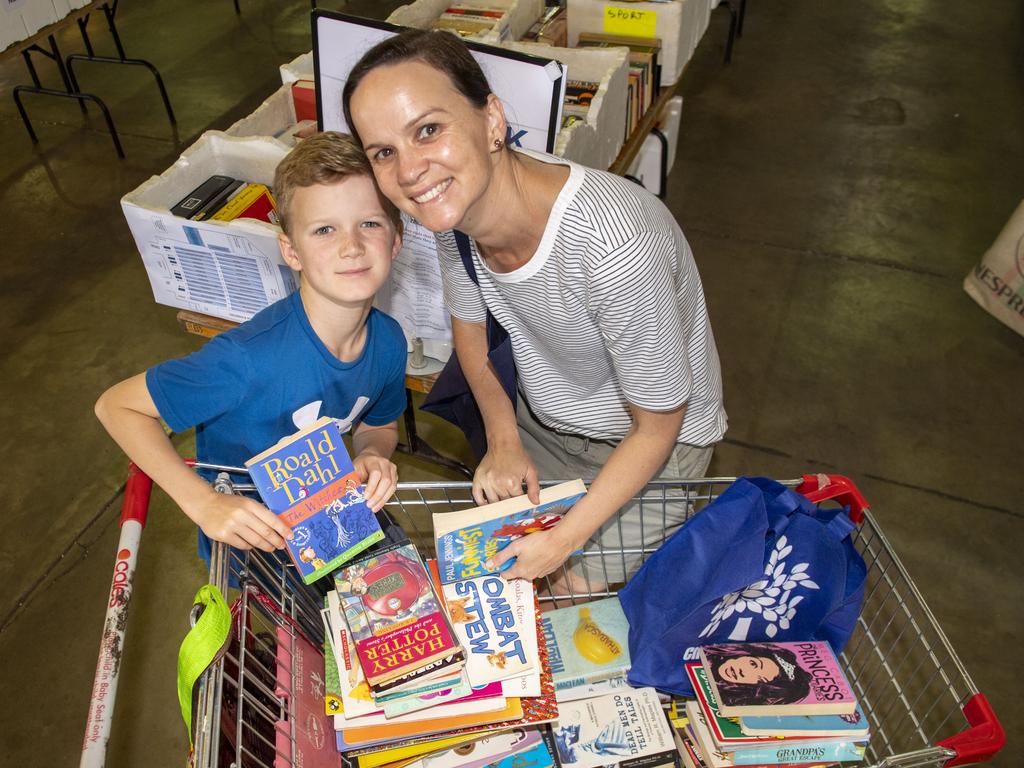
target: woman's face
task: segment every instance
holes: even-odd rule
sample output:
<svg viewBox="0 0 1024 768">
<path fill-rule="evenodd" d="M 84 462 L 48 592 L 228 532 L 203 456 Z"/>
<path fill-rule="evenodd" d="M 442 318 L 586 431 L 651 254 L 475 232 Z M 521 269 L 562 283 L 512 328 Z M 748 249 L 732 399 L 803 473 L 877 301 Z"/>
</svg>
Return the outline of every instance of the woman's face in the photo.
<svg viewBox="0 0 1024 768">
<path fill-rule="evenodd" d="M 433 231 L 444 231 L 463 224 L 487 189 L 491 179 L 495 138 L 504 138 L 505 125 L 499 102 L 494 96 L 482 110 L 474 107 L 453 85 L 447 75 L 422 62 L 410 61 L 371 69 L 351 96 L 350 111 L 382 192 L 402 211 Z"/>
<path fill-rule="evenodd" d="M 775 679 L 779 674 L 779 666 L 774 660 L 756 656 L 743 656 L 730 659 L 722 663 L 719 667 L 719 677 L 723 680 L 735 683 L 748 684 L 755 684 L 767 682 Z"/>
</svg>

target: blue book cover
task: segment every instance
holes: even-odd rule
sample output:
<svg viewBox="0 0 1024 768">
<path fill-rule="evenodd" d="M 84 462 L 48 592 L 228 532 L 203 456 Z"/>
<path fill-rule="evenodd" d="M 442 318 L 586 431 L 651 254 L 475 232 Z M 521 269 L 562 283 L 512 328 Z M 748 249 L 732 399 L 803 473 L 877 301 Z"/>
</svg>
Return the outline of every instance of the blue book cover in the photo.
<svg viewBox="0 0 1024 768">
<path fill-rule="evenodd" d="M 550 501 L 493 519 L 468 525 L 440 535 L 437 539 L 437 558 L 440 577 L 443 584 L 449 584 L 461 580 L 496 574 L 512 566 L 514 558 L 508 561 L 499 569 L 486 570 L 484 563 L 514 539 L 552 527 L 585 495 L 585 491 Z"/>
<path fill-rule="evenodd" d="M 374 514 L 366 503 L 358 478 L 336 422 L 328 417 L 324 417 L 245 463 L 265 505 L 292 529 L 293 539 L 287 542 L 289 553 L 305 584 L 309 584 L 327 574 L 384 537 Z"/>
<path fill-rule="evenodd" d="M 743 716 L 738 719 L 742 733 L 753 736 L 845 736 L 854 739 L 866 738 L 870 731 L 868 722 L 859 704 L 853 715 L 777 716 Z"/>
<path fill-rule="evenodd" d="M 617 596 L 588 603 L 556 609 L 542 614 L 541 624 L 547 643 L 556 690 L 563 690 L 624 675 L 630 669 L 630 658 L 628 644 L 629 625 Z"/>
</svg>

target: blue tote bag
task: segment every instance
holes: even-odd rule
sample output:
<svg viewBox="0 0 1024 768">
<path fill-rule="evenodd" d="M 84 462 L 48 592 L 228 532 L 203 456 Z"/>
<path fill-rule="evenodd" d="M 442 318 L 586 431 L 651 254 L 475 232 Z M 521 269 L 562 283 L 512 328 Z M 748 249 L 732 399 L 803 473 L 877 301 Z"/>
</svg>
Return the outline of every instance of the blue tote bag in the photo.
<svg viewBox="0 0 1024 768">
<path fill-rule="evenodd" d="M 733 642 L 825 640 L 838 655 L 854 630 L 863 600 L 866 567 L 849 536 L 855 527 L 843 508 L 820 509 L 804 496 L 766 478 L 739 478 L 701 512 L 693 516 L 650 557 L 618 595 L 630 625 L 629 644 L 632 666 L 627 679 L 633 687 L 652 686 L 664 692 L 694 696 L 685 672 L 684 663 L 696 659 L 699 645 Z"/>
</svg>

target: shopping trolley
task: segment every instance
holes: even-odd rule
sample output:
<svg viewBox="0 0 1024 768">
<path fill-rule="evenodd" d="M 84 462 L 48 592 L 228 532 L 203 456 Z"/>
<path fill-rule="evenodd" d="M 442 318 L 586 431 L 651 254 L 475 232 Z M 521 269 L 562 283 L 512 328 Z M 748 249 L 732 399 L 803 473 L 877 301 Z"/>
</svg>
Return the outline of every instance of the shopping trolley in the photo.
<svg viewBox="0 0 1024 768">
<path fill-rule="evenodd" d="M 867 565 L 866 595 L 857 628 L 840 658 L 872 728 L 864 766 L 868 768 L 917 768 L 966 765 L 990 760 L 1005 744 L 1005 733 L 984 694 L 980 693 L 853 483 L 840 476 L 807 475 L 797 480 L 781 481 L 819 504 L 842 504 L 857 525 L 853 538 Z M 195 721 L 195 765 L 201 768 L 294 765 L 295 733 L 289 693 L 272 684 L 273 639 L 284 633 L 304 634 L 316 646 L 323 642 L 322 595 L 315 585 L 305 586 L 283 552 L 241 551 L 215 544 L 210 573 L 211 582 L 234 597 L 237 642 L 203 674 L 199 682 Z M 475 507 L 469 482 L 400 484 L 386 508 L 424 554 L 434 550 L 430 515 Z M 642 524 L 663 532 L 670 506 L 695 515 L 733 482 L 734 478 L 707 478 L 698 480 L 652 481 L 635 498 Z M 573 556 L 587 559 L 584 572 L 597 574 L 639 564 L 658 547 L 598 548 Z M 617 584 L 580 585 L 578 580 L 561 579 L 556 589 L 537 589 L 542 601 L 581 602 L 617 594 Z M 221 474 L 216 487 L 223 492 L 243 492 L 249 487 Z"/>
</svg>

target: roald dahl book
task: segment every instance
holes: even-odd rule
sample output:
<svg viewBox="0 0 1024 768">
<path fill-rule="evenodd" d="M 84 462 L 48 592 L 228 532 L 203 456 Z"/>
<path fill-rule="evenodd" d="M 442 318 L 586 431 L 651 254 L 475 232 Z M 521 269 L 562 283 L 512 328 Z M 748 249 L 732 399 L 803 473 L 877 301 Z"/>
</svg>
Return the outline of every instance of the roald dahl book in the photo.
<svg viewBox="0 0 1024 768">
<path fill-rule="evenodd" d="M 358 478 L 335 420 L 325 416 L 246 462 L 251 477 L 266 505 L 292 529 L 293 539 L 287 542 L 288 551 L 304 582 L 308 584 L 329 573 L 382 538 L 383 534 L 374 514 L 366 504 Z"/>
</svg>

